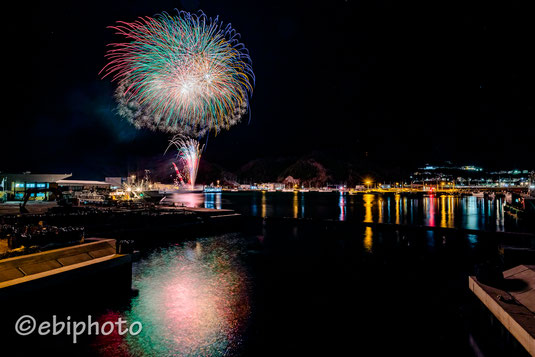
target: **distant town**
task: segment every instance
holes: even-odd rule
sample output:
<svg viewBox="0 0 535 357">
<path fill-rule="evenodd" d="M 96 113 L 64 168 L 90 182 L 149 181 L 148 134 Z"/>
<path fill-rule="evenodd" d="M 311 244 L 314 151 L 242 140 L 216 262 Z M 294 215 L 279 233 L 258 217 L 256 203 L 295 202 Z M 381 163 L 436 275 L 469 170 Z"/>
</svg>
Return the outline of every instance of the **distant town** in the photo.
<svg viewBox="0 0 535 357">
<path fill-rule="evenodd" d="M 116 199 L 137 199 L 149 196 L 174 192 L 204 192 L 239 191 L 254 190 L 276 192 L 310 191 L 325 192 L 341 191 L 351 194 L 362 192 L 429 192 L 468 193 L 483 194 L 483 191 L 512 191 L 527 196 L 533 195 L 535 188 L 535 170 L 522 169 L 489 171 L 481 167 L 468 165 L 464 166 L 443 165 L 439 166 L 426 165 L 417 169 L 408 177 L 398 181 L 382 181 L 371 176 L 365 176 L 360 183 L 352 186 L 344 183 L 325 182 L 321 185 L 312 185 L 313 180 L 288 175 L 278 182 L 256 182 L 242 183 L 235 181 L 221 179 L 206 185 L 189 186 L 178 182 L 164 183 L 152 180 L 150 170 L 139 173 L 133 173 L 125 177 L 105 177 L 103 181 L 87 180 L 72 180 L 72 173 L 58 174 L 40 174 L 28 172 L 18 173 L 0 173 L 0 202 L 13 201 L 45 201 L 54 199 L 58 192 L 62 192 L 62 196 L 69 195 L 82 201 L 102 201 L 107 198 Z"/>
</svg>

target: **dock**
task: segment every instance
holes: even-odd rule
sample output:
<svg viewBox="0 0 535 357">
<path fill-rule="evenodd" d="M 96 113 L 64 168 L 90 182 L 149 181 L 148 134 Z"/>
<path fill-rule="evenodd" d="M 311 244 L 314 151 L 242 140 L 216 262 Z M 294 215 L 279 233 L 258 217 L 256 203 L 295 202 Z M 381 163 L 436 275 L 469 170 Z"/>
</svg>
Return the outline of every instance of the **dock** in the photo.
<svg viewBox="0 0 535 357">
<path fill-rule="evenodd" d="M 501 323 L 504 327 L 527 351 L 530 355 L 535 356 L 535 265 L 520 265 L 503 272 L 505 282 L 502 288 L 493 287 L 479 282 L 475 276 L 469 276 L 469 288 L 476 296 Z"/>
</svg>

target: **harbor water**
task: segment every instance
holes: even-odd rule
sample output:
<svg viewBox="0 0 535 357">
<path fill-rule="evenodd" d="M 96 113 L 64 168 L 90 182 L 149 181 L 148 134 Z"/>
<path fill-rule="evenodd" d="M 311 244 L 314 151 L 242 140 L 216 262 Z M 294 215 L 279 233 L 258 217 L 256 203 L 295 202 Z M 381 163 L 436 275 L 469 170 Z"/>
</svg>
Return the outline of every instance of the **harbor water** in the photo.
<svg viewBox="0 0 535 357">
<path fill-rule="evenodd" d="M 137 335 L 81 336 L 76 346 L 63 337 L 16 337 L 15 343 L 37 348 L 42 352 L 70 355 L 134 356 L 274 356 L 349 355 L 376 356 L 397 355 L 428 356 L 525 356 L 522 350 L 511 353 L 504 338 L 478 329 L 477 303 L 468 288 L 467 277 L 474 273 L 475 265 L 498 251 L 495 243 L 473 234 L 458 233 L 444 234 L 428 230 L 404 231 L 359 225 L 343 230 L 332 230 L 322 223 L 324 219 L 334 221 L 390 223 L 503 231 L 520 228 L 504 216 L 501 199 L 491 201 L 474 197 L 426 197 L 412 198 L 393 195 L 348 195 L 308 193 L 234 193 L 190 194 L 172 197 L 173 202 L 196 207 L 229 208 L 250 216 L 306 218 L 302 220 L 266 221 L 254 230 L 181 240 L 160 243 L 142 251 L 140 260 L 133 264 L 132 286 L 137 293 L 117 303 L 110 295 L 99 305 L 88 304 L 72 307 L 78 316 L 90 314 L 101 323 L 121 318 L 130 322 L 139 321 L 144 329 Z M 52 309 L 39 312 L 43 315 L 59 313 Z M 67 306 L 60 314 L 72 314 Z"/>
<path fill-rule="evenodd" d="M 521 222 L 507 215 L 504 211 L 505 200 L 499 197 L 495 199 L 471 196 L 437 195 L 414 196 L 395 194 L 364 194 L 354 195 L 334 193 L 304 192 L 273 192 L 250 191 L 246 192 L 198 193 L 171 195 L 166 200 L 190 207 L 201 207 L 217 209 L 225 208 L 234 210 L 245 215 L 264 217 L 281 217 L 315 219 L 328 219 L 332 220 L 431 226 L 431 227 L 458 228 L 493 231 L 520 231 L 525 230 Z"/>
</svg>

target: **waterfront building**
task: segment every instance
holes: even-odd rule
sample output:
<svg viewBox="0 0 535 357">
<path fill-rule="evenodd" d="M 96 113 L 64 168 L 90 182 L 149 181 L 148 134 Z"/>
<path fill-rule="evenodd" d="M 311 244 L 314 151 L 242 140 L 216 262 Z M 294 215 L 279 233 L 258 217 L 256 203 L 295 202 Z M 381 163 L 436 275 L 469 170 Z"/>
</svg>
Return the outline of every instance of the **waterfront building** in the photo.
<svg viewBox="0 0 535 357">
<path fill-rule="evenodd" d="M 0 173 L 1 181 L 3 181 L 3 186 L 4 194 L 7 200 L 22 200 L 27 189 L 33 189 L 41 191 L 32 194 L 29 200 L 49 200 L 51 192 L 46 192 L 51 186 L 56 185 L 58 181 L 63 180 L 72 176 L 72 173 L 68 174 L 34 174 L 27 172 L 18 174 L 14 173 Z"/>
<path fill-rule="evenodd" d="M 110 184 L 110 188 L 113 190 L 121 189 L 123 186 L 123 184 L 127 182 L 127 178 L 125 177 L 105 177 L 105 182 Z"/>
</svg>

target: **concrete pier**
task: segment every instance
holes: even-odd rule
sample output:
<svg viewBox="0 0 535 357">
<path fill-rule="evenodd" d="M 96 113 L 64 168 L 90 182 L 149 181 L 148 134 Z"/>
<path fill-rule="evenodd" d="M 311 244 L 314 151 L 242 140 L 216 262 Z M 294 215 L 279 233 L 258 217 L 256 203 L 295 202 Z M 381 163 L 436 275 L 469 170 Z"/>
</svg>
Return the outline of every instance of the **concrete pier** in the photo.
<svg viewBox="0 0 535 357">
<path fill-rule="evenodd" d="M 88 243 L 27 255 L 0 260 L 0 301 L 6 299 L 13 299 L 19 296 L 24 296 L 45 289 L 66 286 L 74 282 L 78 283 L 83 282 L 85 278 L 92 279 L 100 274 L 104 277 L 110 276 L 109 272 L 121 270 L 125 272 L 115 284 L 129 289 L 131 282 L 131 255 L 116 254 L 115 239 L 87 239 Z"/>
<path fill-rule="evenodd" d="M 469 276 L 469 288 L 489 310 L 532 356 L 535 356 L 535 265 L 521 265 L 503 272 L 504 280 L 504 290 L 483 284 L 477 280 L 475 276 Z"/>
</svg>

